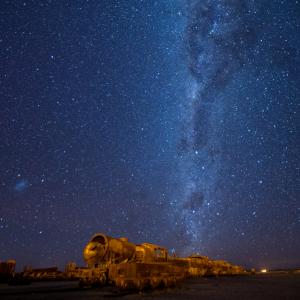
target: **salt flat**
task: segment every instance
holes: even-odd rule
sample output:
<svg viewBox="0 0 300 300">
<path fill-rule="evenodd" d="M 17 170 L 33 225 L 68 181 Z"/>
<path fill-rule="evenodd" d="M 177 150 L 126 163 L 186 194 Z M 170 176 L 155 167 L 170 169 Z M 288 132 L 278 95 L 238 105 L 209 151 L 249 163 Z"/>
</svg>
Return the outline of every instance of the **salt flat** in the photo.
<svg viewBox="0 0 300 300">
<path fill-rule="evenodd" d="M 90 288 L 80 289 L 76 282 L 42 282 L 36 283 L 26 286 L 14 286 L 0 285 L 0 299 L 85 299 L 94 300 L 98 299 L 115 298 L 130 299 L 135 300 L 144 298 L 149 299 L 187 299 L 191 300 L 202 299 L 294 299 L 300 299 L 300 274 L 266 274 L 259 275 L 235 277 L 203 278 L 187 280 L 175 288 L 171 289 L 156 290 L 151 292 L 141 293 L 119 293 L 114 289 L 109 287 L 99 288 Z"/>
</svg>

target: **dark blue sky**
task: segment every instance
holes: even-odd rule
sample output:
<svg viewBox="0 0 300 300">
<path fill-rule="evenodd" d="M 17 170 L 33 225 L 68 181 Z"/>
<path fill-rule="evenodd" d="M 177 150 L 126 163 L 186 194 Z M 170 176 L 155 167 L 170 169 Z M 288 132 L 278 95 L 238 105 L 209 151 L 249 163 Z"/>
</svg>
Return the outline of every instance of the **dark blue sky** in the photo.
<svg viewBox="0 0 300 300">
<path fill-rule="evenodd" d="M 92 234 L 102 232 L 115 236 L 127 236 L 134 242 L 151 242 L 164 245 L 183 255 L 195 252 L 255 267 L 288 267 L 300 265 L 299 134 L 300 63 L 299 48 L 300 4 L 296 1 L 104 1 L 50 1 L 2 1 L 0 5 L 1 34 L 0 39 L 0 92 L 2 107 L 0 111 L 0 170 L 0 259 L 16 258 L 19 267 L 28 264 L 39 266 L 63 265 L 72 259 L 82 264 L 82 249 Z"/>
</svg>

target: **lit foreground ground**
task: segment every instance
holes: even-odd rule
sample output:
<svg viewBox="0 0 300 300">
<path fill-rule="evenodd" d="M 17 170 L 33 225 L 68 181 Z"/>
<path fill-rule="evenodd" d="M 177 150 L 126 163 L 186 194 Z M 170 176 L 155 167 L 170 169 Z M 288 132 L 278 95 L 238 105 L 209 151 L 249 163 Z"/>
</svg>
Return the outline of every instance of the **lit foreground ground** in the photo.
<svg viewBox="0 0 300 300">
<path fill-rule="evenodd" d="M 76 282 L 45 282 L 35 283 L 29 286 L 20 286 L 16 287 L 4 285 L 0 285 L 0 299 L 83 299 L 90 299 L 88 300 L 111 298 L 134 299 L 186 299 L 190 300 L 199 299 L 300 299 L 300 274 L 289 275 L 277 274 L 266 274 L 262 275 L 235 277 L 205 278 L 187 280 L 177 287 L 172 289 L 157 290 L 150 292 L 137 294 L 119 293 L 112 288 L 92 289 L 79 289 Z"/>
</svg>

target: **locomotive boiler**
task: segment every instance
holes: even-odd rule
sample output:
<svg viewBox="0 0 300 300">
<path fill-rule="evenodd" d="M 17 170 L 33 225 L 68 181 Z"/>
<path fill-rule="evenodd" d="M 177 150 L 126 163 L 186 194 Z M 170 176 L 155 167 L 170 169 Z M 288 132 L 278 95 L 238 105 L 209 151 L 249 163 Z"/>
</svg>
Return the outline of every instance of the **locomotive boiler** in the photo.
<svg viewBox="0 0 300 300">
<path fill-rule="evenodd" d="M 109 264 L 116 263 L 120 263 L 126 261 L 131 261 L 135 257 L 136 249 L 136 245 L 129 242 L 127 238 L 120 238 L 116 239 L 101 233 L 96 233 L 88 243 L 84 249 L 83 254 L 85 260 L 89 268 L 96 267 L 104 267 Z"/>
</svg>

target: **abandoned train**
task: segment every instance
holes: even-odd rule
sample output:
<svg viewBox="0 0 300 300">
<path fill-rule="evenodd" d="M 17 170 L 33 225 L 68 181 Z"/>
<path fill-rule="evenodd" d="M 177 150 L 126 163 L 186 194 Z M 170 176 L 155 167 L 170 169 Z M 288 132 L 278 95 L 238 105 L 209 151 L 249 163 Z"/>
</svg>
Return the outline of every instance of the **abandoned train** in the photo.
<svg viewBox="0 0 300 300">
<path fill-rule="evenodd" d="M 85 260 L 87 264 L 87 268 L 79 268 L 74 264 L 69 264 L 66 269 L 66 273 L 69 278 L 79 278 L 82 285 L 92 284 L 96 284 L 100 285 L 111 284 L 121 289 L 136 289 L 141 290 L 149 288 L 165 287 L 169 287 L 184 279 L 189 277 L 206 276 L 231 275 L 238 275 L 247 273 L 243 268 L 220 260 L 211 260 L 207 257 L 198 255 L 194 255 L 184 258 L 180 258 L 169 255 L 166 248 L 154 244 L 146 243 L 138 245 L 129 242 L 127 238 L 113 238 L 102 233 L 98 233 L 93 236 L 84 249 L 83 254 Z"/>
</svg>

